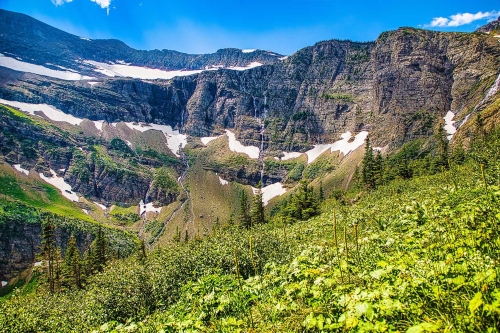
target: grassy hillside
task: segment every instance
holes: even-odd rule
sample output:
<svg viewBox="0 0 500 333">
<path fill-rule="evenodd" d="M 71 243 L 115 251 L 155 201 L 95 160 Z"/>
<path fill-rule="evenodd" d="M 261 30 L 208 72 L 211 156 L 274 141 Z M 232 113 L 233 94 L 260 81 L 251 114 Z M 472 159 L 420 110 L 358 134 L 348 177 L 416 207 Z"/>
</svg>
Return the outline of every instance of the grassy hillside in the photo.
<svg viewBox="0 0 500 333">
<path fill-rule="evenodd" d="M 155 332 L 337 332 L 345 331 L 369 332 L 497 332 L 500 325 L 500 285 L 498 260 L 500 252 L 500 200 L 498 152 L 500 141 L 498 134 L 489 137 L 469 151 L 467 162 L 434 175 L 394 180 L 371 191 L 347 193 L 347 197 L 359 197 L 355 203 L 345 199 L 343 204 L 333 199 L 323 202 L 323 214 L 310 220 L 289 225 L 269 224 L 248 230 L 232 226 L 216 228 L 206 238 L 173 244 L 153 252 L 144 261 L 133 258 L 112 262 L 103 273 L 92 278 L 85 290 L 53 295 L 38 290 L 36 294 L 14 296 L 0 305 L 0 329 L 6 332 L 50 331 Z"/>
</svg>

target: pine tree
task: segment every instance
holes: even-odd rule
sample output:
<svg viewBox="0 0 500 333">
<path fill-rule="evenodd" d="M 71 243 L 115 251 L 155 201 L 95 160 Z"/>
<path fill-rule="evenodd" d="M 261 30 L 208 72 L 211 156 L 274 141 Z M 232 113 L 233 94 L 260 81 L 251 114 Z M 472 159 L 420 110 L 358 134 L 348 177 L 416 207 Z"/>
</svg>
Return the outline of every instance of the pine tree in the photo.
<svg viewBox="0 0 500 333">
<path fill-rule="evenodd" d="M 56 250 L 55 243 L 54 230 L 54 226 L 47 221 L 46 220 L 43 227 L 42 236 L 42 245 L 43 257 L 45 261 L 47 270 L 47 278 L 49 286 L 50 293 L 55 293 L 55 276 L 54 272 L 55 268 Z"/>
<path fill-rule="evenodd" d="M 449 146 L 449 142 L 443 127 L 441 126 L 440 126 L 435 136 L 438 146 L 437 156 L 438 158 L 438 164 L 442 167 L 448 168 Z"/>
<path fill-rule="evenodd" d="M 144 239 L 141 239 L 140 242 L 139 247 L 139 251 L 138 255 L 139 257 L 139 261 L 143 262 L 146 260 L 147 256 L 146 246 L 145 243 Z"/>
<path fill-rule="evenodd" d="M 71 283 L 69 284 L 76 288 L 81 288 L 81 260 L 80 253 L 77 247 L 75 238 L 72 234 L 68 242 L 66 251 L 65 256 L 65 265 L 68 271 L 68 274 L 70 278 Z"/>
<path fill-rule="evenodd" d="M 240 194 L 240 202 L 239 207 L 240 205 L 240 213 L 239 217 L 240 223 L 243 226 L 247 229 L 251 227 L 251 220 L 249 212 L 248 201 L 248 196 L 245 190 L 242 190 Z"/>
<path fill-rule="evenodd" d="M 319 188 L 319 199 L 320 201 L 324 201 L 325 200 L 325 196 L 324 192 L 323 185 L 322 181 L 320 181 Z"/>
<path fill-rule="evenodd" d="M 362 181 L 365 186 L 372 189 L 376 187 L 375 177 L 374 160 L 373 150 L 370 143 L 368 136 L 366 140 L 365 150 L 365 154 L 363 160 L 362 175 Z"/>
<path fill-rule="evenodd" d="M 251 222 L 251 226 L 255 226 L 259 224 L 263 224 L 265 221 L 264 212 L 264 208 L 261 189 L 261 185 L 260 181 L 257 187 L 257 192 L 254 196 L 253 200 L 252 201 L 252 207 L 250 213 Z"/>
</svg>

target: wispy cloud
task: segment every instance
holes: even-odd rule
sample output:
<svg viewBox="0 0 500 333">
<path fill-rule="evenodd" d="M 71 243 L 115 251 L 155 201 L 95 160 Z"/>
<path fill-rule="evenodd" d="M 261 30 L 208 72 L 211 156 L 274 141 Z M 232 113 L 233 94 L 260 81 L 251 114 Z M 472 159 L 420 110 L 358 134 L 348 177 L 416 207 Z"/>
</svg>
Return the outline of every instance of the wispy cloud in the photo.
<svg viewBox="0 0 500 333">
<path fill-rule="evenodd" d="M 456 27 L 469 24 L 475 21 L 480 20 L 491 20 L 495 19 L 499 16 L 500 12 L 496 11 L 482 12 L 481 11 L 474 14 L 470 13 L 459 13 L 452 15 L 447 18 L 443 17 L 437 17 L 432 20 L 431 23 L 424 25 L 426 27 Z"/>
<path fill-rule="evenodd" d="M 68 3 L 74 1 L 72 0 L 51 0 L 54 5 L 57 6 L 61 5 L 67 2 Z"/>
<path fill-rule="evenodd" d="M 102 9 L 106 9 L 107 10 L 107 14 L 109 15 L 110 5 L 112 0 L 89 0 L 99 5 Z M 51 0 L 54 5 L 57 6 L 63 5 L 65 3 L 69 3 L 73 1 L 74 0 Z"/>
</svg>

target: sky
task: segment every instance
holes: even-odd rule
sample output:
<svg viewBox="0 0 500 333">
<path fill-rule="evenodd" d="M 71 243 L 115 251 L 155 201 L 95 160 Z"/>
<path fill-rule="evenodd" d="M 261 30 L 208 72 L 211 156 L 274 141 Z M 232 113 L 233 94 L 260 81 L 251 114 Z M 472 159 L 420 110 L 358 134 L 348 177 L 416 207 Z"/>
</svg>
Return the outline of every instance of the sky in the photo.
<svg viewBox="0 0 500 333">
<path fill-rule="evenodd" d="M 383 32 L 405 26 L 443 31 L 471 31 L 500 16 L 500 4 L 498 0 L 491 1 L 479 0 L 457 0 L 453 1 L 423 0 L 410 2 L 390 0 L 385 1 L 369 0 L 259 0 L 248 1 L 232 0 L 174 0 L 0 0 L 0 8 L 26 14 L 72 34 L 92 39 L 103 38 L 116 38 L 137 49 L 169 49 L 189 53 L 212 53 L 221 48 L 232 47 L 244 49 L 264 49 L 287 55 L 319 41 L 331 39 L 348 39 L 356 41 L 373 41 Z"/>
</svg>

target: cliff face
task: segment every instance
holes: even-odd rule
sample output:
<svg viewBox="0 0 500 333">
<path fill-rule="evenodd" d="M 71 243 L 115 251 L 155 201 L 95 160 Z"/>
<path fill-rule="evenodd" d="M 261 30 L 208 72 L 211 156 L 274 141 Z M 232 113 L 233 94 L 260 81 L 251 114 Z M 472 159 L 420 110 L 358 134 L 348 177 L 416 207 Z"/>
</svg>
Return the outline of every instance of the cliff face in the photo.
<svg viewBox="0 0 500 333">
<path fill-rule="evenodd" d="M 286 59 L 276 63 L 242 71 L 221 69 L 169 80 L 144 81 L 131 79 L 108 79 L 92 86 L 84 82 L 70 82 L 4 69 L 0 71 L 0 97 L 34 103 L 48 103 L 76 116 L 96 119 L 156 122 L 170 125 L 192 136 L 205 136 L 223 133 L 223 128 L 234 128 L 239 139 L 248 145 L 260 143 L 260 119 L 265 121 L 265 149 L 269 151 L 278 150 L 302 150 L 314 143 L 331 142 L 347 131 L 369 130 L 376 145 L 394 148 L 407 141 L 431 135 L 447 111 L 453 111 L 462 120 L 482 98 L 497 76 L 500 65 L 500 44 L 496 38 L 482 33 L 443 33 L 407 28 L 381 34 L 377 41 L 372 43 L 356 43 L 348 41 L 326 41 L 301 50 Z"/>
<path fill-rule="evenodd" d="M 0 262 L 0 280 L 7 281 L 16 276 L 35 262 L 41 260 L 40 255 L 42 247 L 41 241 L 42 227 L 40 223 L 29 224 L 12 222 L 0 224 Z M 83 232 L 77 232 L 63 228 L 56 228 L 54 232 L 56 246 L 64 252 L 69 239 L 72 234 L 75 238 L 81 254 L 90 246 L 94 236 Z"/>
</svg>

